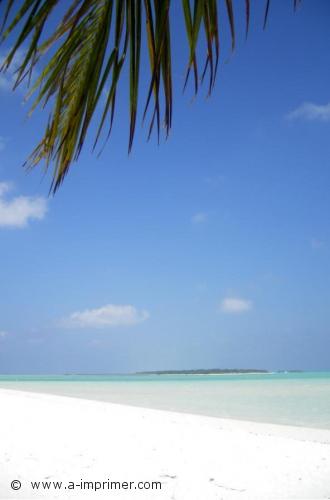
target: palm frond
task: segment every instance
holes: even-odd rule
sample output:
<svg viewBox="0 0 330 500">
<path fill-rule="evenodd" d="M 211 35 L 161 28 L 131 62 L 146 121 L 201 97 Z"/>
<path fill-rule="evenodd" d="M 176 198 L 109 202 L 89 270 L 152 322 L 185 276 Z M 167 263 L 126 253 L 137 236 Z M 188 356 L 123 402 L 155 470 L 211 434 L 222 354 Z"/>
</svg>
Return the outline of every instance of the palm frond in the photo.
<svg viewBox="0 0 330 500">
<path fill-rule="evenodd" d="M 171 25 L 170 18 L 171 0 L 73 0 L 69 2 L 62 0 L 8 0 L 2 9 L 1 36 L 2 42 L 13 36 L 15 40 L 5 59 L 1 71 L 5 71 L 12 66 L 15 55 L 27 45 L 25 54 L 16 74 L 15 88 L 32 75 L 38 62 L 42 71 L 28 94 L 36 96 L 31 111 L 50 102 L 52 107 L 48 122 L 43 136 L 26 163 L 31 168 L 43 160 L 47 166 L 54 164 L 52 191 L 56 192 L 67 174 L 73 161 L 78 159 L 97 109 L 101 109 L 94 146 L 97 145 L 105 125 L 108 125 L 107 139 L 111 132 L 115 114 L 116 98 L 126 60 L 129 59 L 129 129 L 128 150 L 131 151 L 135 132 L 138 108 L 142 39 L 146 39 L 150 69 L 150 80 L 147 90 L 143 116 L 145 120 L 150 107 L 149 139 L 155 126 L 159 140 L 162 120 L 167 137 L 171 128 L 173 99 L 172 79 Z M 212 91 L 215 83 L 220 54 L 219 16 L 224 12 L 228 20 L 232 51 L 235 46 L 235 16 L 233 0 L 181 0 L 185 29 L 188 42 L 189 54 L 184 88 L 193 72 L 194 90 L 198 92 L 200 83 L 209 74 L 208 93 Z M 202 31 L 205 38 L 206 54 L 203 71 L 200 76 L 197 51 Z M 246 35 L 248 34 L 250 18 L 250 0 L 245 0 Z M 271 0 L 265 0 L 264 27 L 267 22 Z M 49 21 L 61 12 L 61 21 L 52 29 Z M 295 9 L 302 0 L 291 0 Z M 105 103 L 102 97 L 106 94 Z"/>
</svg>

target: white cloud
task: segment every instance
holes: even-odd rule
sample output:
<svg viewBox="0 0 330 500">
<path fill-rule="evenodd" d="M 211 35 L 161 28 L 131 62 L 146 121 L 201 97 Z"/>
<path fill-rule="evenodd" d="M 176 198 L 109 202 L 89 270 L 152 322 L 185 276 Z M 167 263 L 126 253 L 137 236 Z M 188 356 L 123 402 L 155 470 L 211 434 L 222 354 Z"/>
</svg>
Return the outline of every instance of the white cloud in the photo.
<svg viewBox="0 0 330 500">
<path fill-rule="evenodd" d="M 319 105 L 314 103 L 308 102 L 304 102 L 297 108 L 288 114 L 287 117 L 289 120 L 302 119 L 313 121 L 321 121 L 325 122 L 330 121 L 330 102 L 323 105 Z"/>
<path fill-rule="evenodd" d="M 0 185 L 0 227 L 19 227 L 21 228 L 27 226 L 30 220 L 35 219 L 39 220 L 43 219 L 47 211 L 47 200 L 43 197 L 36 197 L 18 196 L 8 200 L 3 197 L 12 189 L 12 184 L 3 181 Z"/>
<path fill-rule="evenodd" d="M 3 339 L 7 337 L 8 336 L 8 332 L 4 331 L 0 331 L 0 339 Z"/>
<path fill-rule="evenodd" d="M 220 304 L 220 311 L 224 313 L 233 314 L 238 314 L 249 311 L 252 309 L 253 305 L 251 301 L 249 300 L 239 298 L 231 297 L 227 297 L 222 300 Z"/>
<path fill-rule="evenodd" d="M 192 216 L 191 221 L 194 224 L 201 224 L 207 221 L 208 215 L 204 212 L 199 212 Z"/>
<path fill-rule="evenodd" d="M 150 316 L 148 312 L 144 310 L 137 310 L 133 305 L 117 305 L 109 304 L 102 307 L 98 308 L 75 312 L 61 322 L 61 326 L 69 328 L 101 328 L 121 326 L 132 326 L 142 322 L 149 318 Z"/>
</svg>

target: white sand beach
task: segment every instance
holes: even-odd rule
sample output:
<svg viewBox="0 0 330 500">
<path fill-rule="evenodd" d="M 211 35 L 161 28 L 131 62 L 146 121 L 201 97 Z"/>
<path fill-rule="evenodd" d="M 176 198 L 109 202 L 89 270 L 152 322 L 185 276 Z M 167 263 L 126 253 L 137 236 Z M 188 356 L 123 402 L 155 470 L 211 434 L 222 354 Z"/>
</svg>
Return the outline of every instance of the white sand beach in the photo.
<svg viewBox="0 0 330 500">
<path fill-rule="evenodd" d="M 65 397 L 0 389 L 0 499 L 66 498 L 87 498 L 192 500 L 263 499 L 330 499 L 330 431 L 245 422 L 161 411 Z M 32 490 L 31 481 L 62 481 L 62 489 Z M 161 481 L 161 490 L 139 489 L 142 481 L 147 485 Z M 110 481 L 122 482 L 123 488 L 108 490 Z M 20 481 L 22 487 L 16 491 L 9 486 L 14 479 Z M 90 482 L 83 490 L 81 482 Z M 132 489 L 125 488 L 131 482 Z"/>
</svg>

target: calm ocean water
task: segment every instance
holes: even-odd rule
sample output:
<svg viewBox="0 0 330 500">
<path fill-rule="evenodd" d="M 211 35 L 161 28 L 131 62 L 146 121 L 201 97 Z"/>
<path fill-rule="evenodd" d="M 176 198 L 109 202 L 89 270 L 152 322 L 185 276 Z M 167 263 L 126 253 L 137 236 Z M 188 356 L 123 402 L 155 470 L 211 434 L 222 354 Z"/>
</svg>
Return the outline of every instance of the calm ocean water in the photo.
<svg viewBox="0 0 330 500">
<path fill-rule="evenodd" d="M 93 376 L 81 375 L 53 376 L 0 376 L 0 387 L 4 388 L 46 393 L 139 406 L 220 417 L 272 423 L 330 429 L 330 372 L 317 372 L 313 373 L 279 373 L 260 375 L 183 375 L 177 376 L 167 375 L 157 376 L 147 375 Z"/>
</svg>

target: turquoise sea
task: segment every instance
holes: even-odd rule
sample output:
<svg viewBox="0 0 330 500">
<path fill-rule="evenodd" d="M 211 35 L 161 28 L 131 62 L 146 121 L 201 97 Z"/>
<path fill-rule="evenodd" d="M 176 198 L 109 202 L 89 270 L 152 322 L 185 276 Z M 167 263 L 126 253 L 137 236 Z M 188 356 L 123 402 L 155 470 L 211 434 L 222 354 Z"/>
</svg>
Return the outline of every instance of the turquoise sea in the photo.
<svg viewBox="0 0 330 500">
<path fill-rule="evenodd" d="M 76 375 L 53 376 L 0 375 L 0 388 L 47 393 L 138 406 L 219 417 L 291 425 L 330 429 L 330 372 L 315 372 L 313 373 L 289 373 L 229 375 Z"/>
</svg>

